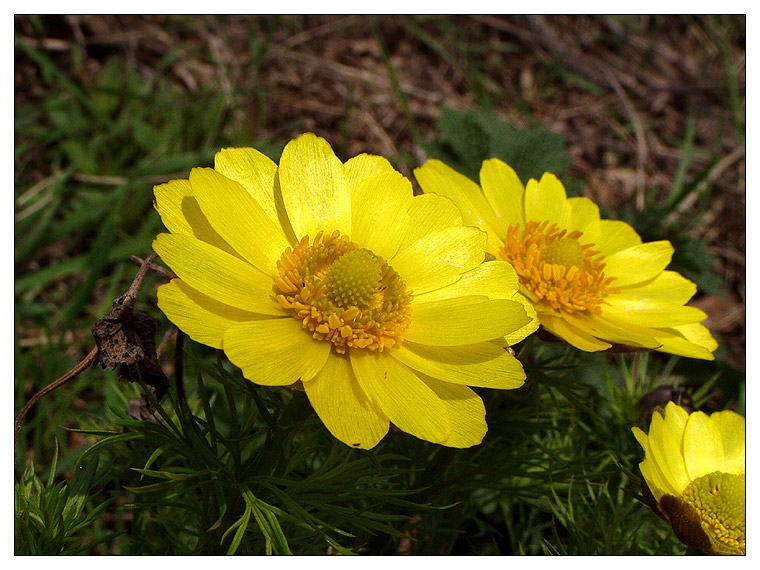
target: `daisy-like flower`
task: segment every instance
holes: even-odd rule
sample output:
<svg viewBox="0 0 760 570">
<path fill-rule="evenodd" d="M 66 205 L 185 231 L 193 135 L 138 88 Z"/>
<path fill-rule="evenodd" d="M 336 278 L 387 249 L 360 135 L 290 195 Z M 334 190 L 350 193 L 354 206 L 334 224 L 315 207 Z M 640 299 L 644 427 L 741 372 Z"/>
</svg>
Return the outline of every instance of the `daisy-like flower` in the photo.
<svg viewBox="0 0 760 570">
<path fill-rule="evenodd" d="M 670 523 L 676 535 L 684 544 L 701 549 L 710 554 L 745 554 L 745 418 L 733 411 L 722 411 L 708 415 L 702 412 L 688 413 L 681 407 L 669 401 L 664 412 L 660 409 L 653 415 L 648 435 L 636 427 L 631 429 L 645 452 L 645 459 L 640 464 L 640 469 L 658 510 Z"/>
<path fill-rule="evenodd" d="M 325 140 L 306 133 L 287 144 L 278 165 L 253 148 L 225 149 L 216 155 L 214 168 L 194 168 L 188 178 L 155 187 L 156 207 L 170 233 L 158 235 L 153 248 L 178 277 L 158 289 L 158 306 L 175 325 L 196 341 L 222 350 L 249 380 L 260 385 L 292 385 L 300 381 L 316 413 L 334 436 L 352 447 L 372 448 L 386 435 L 390 424 L 421 439 L 453 447 L 467 447 L 480 443 L 487 430 L 483 402 L 469 386 L 513 390 L 524 383 L 525 373 L 508 348 L 538 327 L 532 305 L 518 293 L 517 276 L 508 262 L 484 264 L 486 236 L 480 229 L 464 226 L 459 212 L 452 202 L 437 196 L 413 196 L 411 183 L 381 157 L 363 154 L 342 163 Z"/>
<path fill-rule="evenodd" d="M 554 175 L 546 172 L 539 182 L 532 178 L 525 188 L 511 167 L 496 158 L 484 161 L 480 174 L 480 186 L 438 160 L 429 160 L 414 173 L 423 191 L 449 197 L 462 211 L 465 223 L 476 225 L 488 233 L 488 253 L 512 264 L 518 273 L 521 292 L 533 302 L 542 326 L 556 336 L 584 351 L 625 350 L 655 350 L 712 361 L 717 344 L 707 329 L 699 323 L 708 317 L 699 309 L 684 305 L 696 293 L 696 286 L 675 271 L 665 271 L 674 250 L 668 241 L 644 243 L 632 227 L 624 222 L 600 219 L 599 209 L 591 200 L 581 197 L 567 199 L 564 187 Z"/>
</svg>

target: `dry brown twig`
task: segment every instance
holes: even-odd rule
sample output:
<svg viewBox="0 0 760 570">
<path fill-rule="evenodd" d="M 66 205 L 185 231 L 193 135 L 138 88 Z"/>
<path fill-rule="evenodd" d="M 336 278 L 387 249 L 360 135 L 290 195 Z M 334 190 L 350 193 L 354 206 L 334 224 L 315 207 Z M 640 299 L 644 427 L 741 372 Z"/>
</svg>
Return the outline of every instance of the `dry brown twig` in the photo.
<svg viewBox="0 0 760 570">
<path fill-rule="evenodd" d="M 172 273 L 152 263 L 157 255 L 152 253 L 144 259 L 132 258 L 140 262 L 140 267 L 136 275 L 126 293 L 114 301 L 114 308 L 93 326 L 93 335 L 96 344 L 83 360 L 59 378 L 36 393 L 25 405 L 17 417 L 14 426 L 14 464 L 16 460 L 16 449 L 19 432 L 24 419 L 29 410 L 44 396 L 77 376 L 97 361 L 105 368 L 114 368 L 120 365 L 122 374 L 129 379 L 134 376 L 147 376 L 145 383 L 155 388 L 159 394 L 169 386 L 157 360 L 154 340 L 157 323 L 157 319 L 133 311 L 140 287 L 149 269 L 171 279 Z"/>
</svg>

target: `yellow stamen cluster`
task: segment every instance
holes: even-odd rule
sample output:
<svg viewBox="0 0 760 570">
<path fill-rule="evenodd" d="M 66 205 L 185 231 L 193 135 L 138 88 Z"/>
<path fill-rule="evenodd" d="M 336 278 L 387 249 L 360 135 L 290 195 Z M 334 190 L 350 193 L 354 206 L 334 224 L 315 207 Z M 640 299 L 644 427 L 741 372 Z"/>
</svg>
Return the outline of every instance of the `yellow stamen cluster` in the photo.
<svg viewBox="0 0 760 570">
<path fill-rule="evenodd" d="M 712 542 L 717 554 L 745 554 L 746 549 L 745 526 L 745 474 L 738 475 L 715 472 L 692 481 L 684 490 L 683 497 L 698 513 L 702 527 Z"/>
<path fill-rule="evenodd" d="M 385 260 L 351 242 L 348 237 L 336 231 L 328 235 L 319 232 L 312 242 L 307 235 L 294 247 L 286 250 L 277 263 L 279 274 L 274 280 L 279 291 L 277 298 L 280 305 L 299 319 L 316 340 L 331 342 L 337 353 L 345 353 L 348 347 L 381 351 L 403 342 L 403 332 L 411 321 L 411 293 L 406 291 L 405 283 Z"/>
<path fill-rule="evenodd" d="M 518 274 L 523 291 L 536 303 L 544 303 L 555 311 L 568 313 L 588 311 L 597 315 L 601 313 L 601 305 L 605 296 L 616 291 L 609 286 L 615 277 L 605 278 L 604 272 L 605 264 L 599 252 L 593 249 L 593 244 L 582 244 L 578 241 L 583 233 L 577 230 L 569 232 L 559 229 L 556 223 L 529 221 L 521 231 L 517 224 L 510 226 L 500 254 L 502 258 L 510 262 Z"/>
</svg>

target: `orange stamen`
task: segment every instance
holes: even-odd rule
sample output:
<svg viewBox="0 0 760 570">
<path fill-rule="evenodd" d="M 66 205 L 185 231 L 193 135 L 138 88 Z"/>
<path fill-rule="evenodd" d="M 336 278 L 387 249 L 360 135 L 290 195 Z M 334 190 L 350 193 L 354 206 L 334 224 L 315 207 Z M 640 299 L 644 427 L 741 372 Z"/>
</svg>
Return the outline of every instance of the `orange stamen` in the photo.
<svg viewBox="0 0 760 570">
<path fill-rule="evenodd" d="M 512 264 L 518 275 L 522 290 L 534 303 L 546 305 L 555 311 L 568 313 L 588 311 L 596 315 L 601 314 L 601 307 L 605 296 L 619 292 L 609 286 L 616 277 L 604 277 L 604 257 L 590 244 L 579 243 L 582 232 L 575 230 L 569 233 L 559 228 L 555 223 L 530 221 L 520 230 L 520 226 L 515 224 L 509 227 L 500 255 Z"/>
<path fill-rule="evenodd" d="M 405 283 L 385 260 L 360 247 L 336 231 L 328 235 L 318 233 L 311 244 L 307 235 L 295 247 L 286 249 L 277 263 L 279 274 L 275 279 L 278 303 L 303 323 L 314 339 L 332 343 L 337 353 L 345 353 L 348 348 L 355 348 L 382 351 L 403 342 L 403 332 L 411 322 L 411 293 L 406 291 Z"/>
</svg>

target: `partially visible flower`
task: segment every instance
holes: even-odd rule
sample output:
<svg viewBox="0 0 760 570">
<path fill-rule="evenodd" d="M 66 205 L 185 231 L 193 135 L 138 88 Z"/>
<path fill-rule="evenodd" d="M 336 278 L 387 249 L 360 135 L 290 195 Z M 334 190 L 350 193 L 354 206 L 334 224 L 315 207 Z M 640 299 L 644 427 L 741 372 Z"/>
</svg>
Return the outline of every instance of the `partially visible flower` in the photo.
<svg viewBox="0 0 760 570">
<path fill-rule="evenodd" d="M 698 308 L 683 306 L 696 293 L 696 286 L 676 272 L 666 270 L 674 250 L 668 241 L 644 243 L 632 227 L 624 222 L 600 219 L 598 207 L 589 199 L 581 197 L 568 199 L 563 185 L 553 174 L 547 173 L 538 181 L 531 179 L 525 188 L 512 168 L 497 158 L 484 161 L 480 174 L 481 187 L 438 160 L 429 160 L 414 173 L 423 191 L 449 197 L 462 211 L 465 222 L 482 228 L 488 235 L 487 251 L 497 258 L 509 261 L 518 272 L 521 292 L 535 304 L 541 325 L 556 336 L 584 351 L 623 350 L 655 350 L 712 361 L 717 344 L 707 329 L 699 323 L 708 317 Z"/>
<path fill-rule="evenodd" d="M 464 226 L 460 212 L 449 200 L 435 196 L 413 196 L 412 185 L 383 158 L 364 154 L 341 163 L 325 140 L 307 133 L 286 144 L 279 165 L 252 148 L 224 149 L 216 155 L 215 168 L 193 168 L 187 180 L 175 180 L 155 188 L 156 207 L 170 233 L 158 235 L 153 248 L 179 277 L 158 289 L 158 305 L 168 318 L 195 341 L 223 350 L 248 379 L 258 384 L 288 386 L 300 382 L 316 413 L 334 436 L 352 447 L 372 448 L 385 436 L 391 424 L 422 439 L 452 447 L 467 447 L 480 443 L 487 430 L 483 401 L 467 386 L 512 389 L 524 384 L 525 372 L 507 347 L 538 328 L 534 309 L 517 291 L 517 275 L 507 262 L 484 264 L 486 236 L 480 229 Z"/>
<path fill-rule="evenodd" d="M 708 415 L 702 412 L 689 413 L 670 401 L 663 412 L 660 408 L 653 416 L 648 435 L 636 427 L 631 429 L 645 452 L 645 459 L 640 464 L 640 470 L 660 512 L 670 523 L 676 535 L 683 543 L 711 554 L 745 554 L 745 418 L 732 411 L 722 411 Z"/>
</svg>

